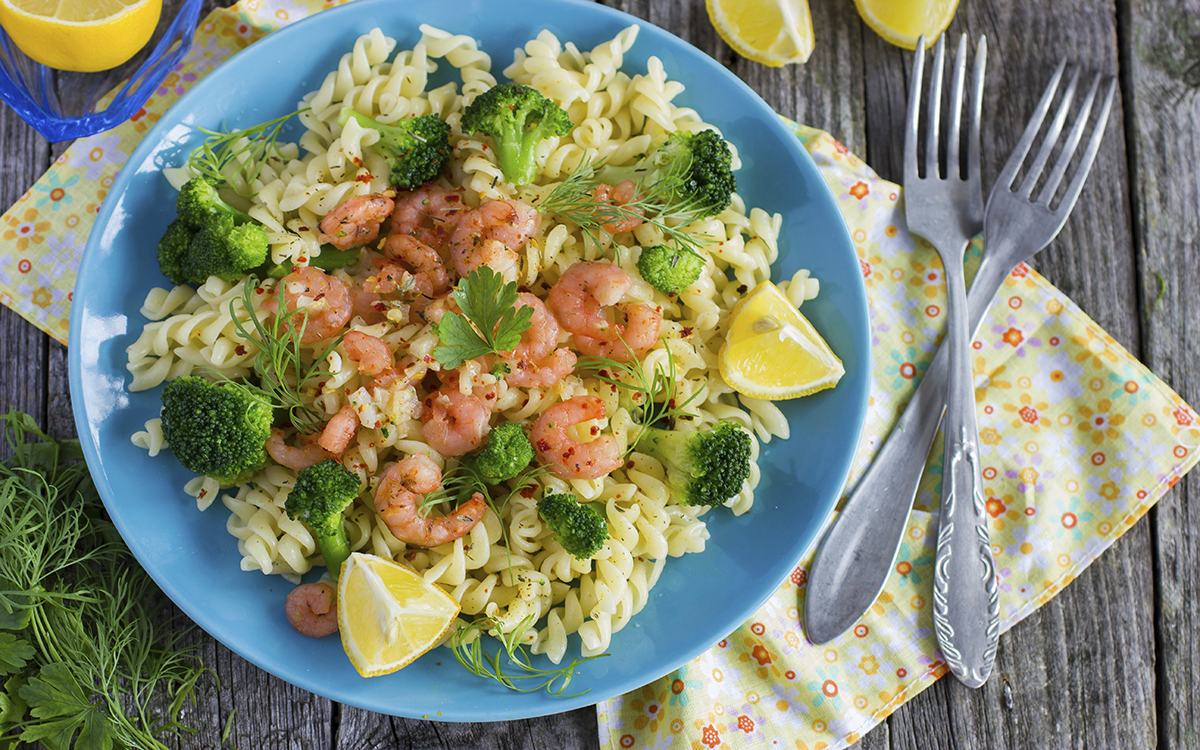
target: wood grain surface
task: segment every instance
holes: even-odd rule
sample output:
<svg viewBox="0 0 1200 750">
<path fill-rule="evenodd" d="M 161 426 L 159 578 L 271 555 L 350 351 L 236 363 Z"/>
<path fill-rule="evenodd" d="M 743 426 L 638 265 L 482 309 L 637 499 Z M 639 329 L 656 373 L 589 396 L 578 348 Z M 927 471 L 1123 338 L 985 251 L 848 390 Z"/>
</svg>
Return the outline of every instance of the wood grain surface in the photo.
<svg viewBox="0 0 1200 750">
<path fill-rule="evenodd" d="M 1064 231 L 1032 264 L 1190 403 L 1200 405 L 1200 3 L 1189 0 L 1079 0 L 962 0 L 949 34 L 987 35 L 989 48 L 983 151 L 985 185 L 993 182 L 1054 66 L 1064 56 L 1091 72 L 1118 76 L 1120 94 L 1092 175 Z M 1200 748 L 1200 513 L 1190 513 L 1188 500 L 1200 497 L 1200 476 L 1194 471 L 1062 593 L 1001 638 L 995 673 L 984 688 L 974 692 L 947 678 L 915 697 L 859 742 L 863 749 Z M 174 744 L 182 750 L 221 747 L 222 729 L 230 725 L 227 747 L 248 749 L 531 748 L 581 750 L 599 747 L 593 708 L 525 721 L 463 725 L 400 719 L 339 705 L 272 678 L 197 630 L 192 637 L 215 676 L 205 680 L 186 717 L 201 731 Z M 886 44 L 859 20 L 851 0 L 810 0 L 818 46 L 807 65 L 772 69 L 739 58 L 721 41 L 708 20 L 703 0 L 613 0 L 610 5 L 676 33 L 730 69 L 782 114 L 830 132 L 889 179 L 899 179 L 909 53 Z M 0 404 L 33 413 L 57 437 L 73 436 L 65 350 L 7 308 L 0 308 Z M 0 205 L 11 206 L 67 145 L 47 143 L 6 107 L 0 110 Z"/>
</svg>

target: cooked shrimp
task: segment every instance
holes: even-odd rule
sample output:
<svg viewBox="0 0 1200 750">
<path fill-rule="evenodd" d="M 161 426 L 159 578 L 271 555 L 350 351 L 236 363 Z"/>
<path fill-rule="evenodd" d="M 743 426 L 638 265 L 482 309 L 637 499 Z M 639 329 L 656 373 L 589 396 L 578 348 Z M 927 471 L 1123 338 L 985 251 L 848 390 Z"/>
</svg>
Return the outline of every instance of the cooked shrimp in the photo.
<svg viewBox="0 0 1200 750">
<path fill-rule="evenodd" d="M 313 582 L 295 587 L 286 597 L 285 609 L 289 622 L 298 633 L 306 636 L 319 638 L 330 635 L 338 631 L 336 592 L 334 587 L 324 582 Z"/>
<path fill-rule="evenodd" d="M 542 412 L 531 430 L 530 438 L 540 462 L 548 466 L 553 473 L 562 478 L 598 479 L 605 476 L 624 464 L 615 436 L 602 435 L 587 443 L 582 443 L 568 435 L 567 429 L 583 421 L 603 418 L 605 414 L 604 400 L 591 395 L 575 397 L 553 405 Z M 593 434 L 599 430 L 593 427 Z"/>
<path fill-rule="evenodd" d="M 508 358 L 515 360 L 525 359 L 538 360 L 545 358 L 557 345 L 560 332 L 558 321 L 549 311 L 541 299 L 528 292 L 518 293 L 517 309 L 529 306 L 533 311 L 530 321 L 530 325 L 521 335 L 521 341 L 511 352 L 504 355 Z"/>
<path fill-rule="evenodd" d="M 294 313 L 291 324 L 297 327 L 304 325 L 301 343 L 311 343 L 335 336 L 345 325 L 354 311 L 349 284 L 314 267 L 302 267 L 294 270 L 280 280 L 287 311 Z M 276 313 L 278 305 L 275 296 L 263 302 L 263 309 Z"/>
<path fill-rule="evenodd" d="M 377 337 L 358 331 L 350 331 L 345 336 L 343 341 L 348 357 L 358 365 L 358 370 L 361 374 L 376 376 L 393 367 L 395 362 L 393 353 L 386 343 Z"/>
<path fill-rule="evenodd" d="M 352 316 L 360 317 L 366 325 L 373 325 L 386 319 L 387 306 L 383 303 L 378 293 L 361 286 L 350 286 Z"/>
<path fill-rule="evenodd" d="M 509 282 L 516 279 L 520 269 L 519 251 L 540 226 L 540 216 L 534 208 L 520 201 L 510 200 L 495 200 L 486 202 L 466 212 L 459 220 L 446 244 L 458 275 L 464 276 L 486 264 Z"/>
<path fill-rule="evenodd" d="M 273 461 L 282 466 L 299 471 L 334 456 L 318 444 L 319 434 L 301 434 L 299 438 L 300 446 L 294 447 L 286 444 L 283 431 L 278 428 L 272 428 L 264 447 Z"/>
<path fill-rule="evenodd" d="M 575 346 L 585 354 L 606 356 L 614 359 L 625 360 L 648 351 L 657 341 L 662 318 L 661 309 L 638 303 L 624 305 L 625 325 L 608 320 L 608 309 L 614 307 L 633 284 L 627 274 L 616 265 L 604 262 L 581 262 L 570 267 L 552 288 L 546 303 L 563 328 L 572 333 Z"/>
<path fill-rule="evenodd" d="M 573 335 L 572 340 L 578 350 L 585 355 L 605 357 L 621 361 L 625 361 L 633 357 L 639 357 L 655 345 L 658 339 L 662 318 L 661 308 L 645 304 L 637 303 L 627 305 L 622 309 L 626 319 L 625 325 L 616 325 L 607 332 L 594 337 L 577 334 Z"/>
<path fill-rule="evenodd" d="M 600 184 L 593 192 L 593 200 L 599 203 L 607 203 L 620 206 L 627 204 L 635 198 L 636 184 L 629 179 L 615 186 Z M 642 211 L 638 209 L 631 209 L 631 213 L 636 213 L 636 216 L 629 216 L 617 223 L 604 224 L 601 228 L 610 235 L 635 229 L 643 223 Z"/>
<path fill-rule="evenodd" d="M 434 248 L 441 248 L 466 206 L 462 203 L 462 190 L 447 190 L 432 184 L 427 184 L 414 191 L 403 191 L 397 195 L 392 216 L 392 233 L 409 235 Z"/>
<path fill-rule="evenodd" d="M 416 453 L 387 468 L 380 480 L 375 493 L 375 507 L 393 535 L 406 544 L 421 547 L 431 547 L 454 541 L 466 535 L 482 518 L 487 508 L 482 493 L 477 493 L 447 516 L 421 515 L 418 500 L 421 495 L 434 491 L 441 486 L 441 470 L 428 456 Z"/>
<path fill-rule="evenodd" d="M 344 452 L 357 433 L 359 426 L 358 412 L 352 405 L 345 405 L 330 419 L 317 440 L 318 445 L 332 454 L 339 455 Z"/>
<path fill-rule="evenodd" d="M 445 294 L 450 288 L 451 280 L 442 258 L 434 248 L 414 237 L 406 234 L 392 234 L 384 242 L 381 249 L 385 257 L 397 261 L 413 275 L 415 292 L 425 297 L 432 298 Z"/>
<path fill-rule="evenodd" d="M 577 363 L 577 356 L 569 349 L 564 347 L 555 350 L 549 355 L 540 360 L 532 361 L 527 359 L 505 360 L 511 371 L 504 377 L 509 386 L 524 387 L 548 387 L 557 383 L 571 373 Z"/>
<path fill-rule="evenodd" d="M 446 386 L 428 395 L 423 401 L 424 407 L 421 417 L 423 435 L 428 444 L 445 457 L 460 456 L 478 448 L 482 445 L 490 429 L 489 421 L 491 410 L 488 404 L 472 395 L 464 395 L 456 387 Z"/>
<path fill-rule="evenodd" d="M 319 242 L 330 244 L 341 250 L 360 246 L 377 239 L 382 222 L 392 214 L 395 202 L 388 196 L 381 194 L 370 194 L 350 198 L 332 209 L 320 222 Z"/>
</svg>

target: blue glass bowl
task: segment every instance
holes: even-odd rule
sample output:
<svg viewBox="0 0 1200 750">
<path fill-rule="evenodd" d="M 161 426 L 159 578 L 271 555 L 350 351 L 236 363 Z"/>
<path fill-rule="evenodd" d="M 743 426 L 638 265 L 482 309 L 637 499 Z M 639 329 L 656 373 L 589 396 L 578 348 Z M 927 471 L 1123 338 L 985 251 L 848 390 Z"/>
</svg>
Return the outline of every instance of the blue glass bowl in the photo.
<svg viewBox="0 0 1200 750">
<path fill-rule="evenodd" d="M 183 0 L 172 21 L 168 10 L 174 3 L 164 3 L 163 16 L 148 46 L 129 63 L 113 71 L 90 73 L 59 71 L 34 61 L 22 52 L 4 30 L 0 27 L 0 97 L 28 123 L 51 142 L 61 142 L 109 130 L 130 117 L 143 105 L 153 91 L 190 49 L 203 0 Z M 135 72 L 124 79 L 115 95 L 102 110 L 97 111 L 95 107 L 120 79 L 116 77 L 131 67 L 141 60 Z M 65 91 L 79 92 L 66 102 L 60 93 Z"/>
</svg>

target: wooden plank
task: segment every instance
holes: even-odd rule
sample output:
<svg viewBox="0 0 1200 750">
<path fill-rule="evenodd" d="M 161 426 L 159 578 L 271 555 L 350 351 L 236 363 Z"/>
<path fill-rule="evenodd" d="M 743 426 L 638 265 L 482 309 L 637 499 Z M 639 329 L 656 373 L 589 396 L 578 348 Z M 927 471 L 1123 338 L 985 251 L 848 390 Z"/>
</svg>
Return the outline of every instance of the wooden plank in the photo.
<svg viewBox="0 0 1200 750">
<path fill-rule="evenodd" d="M 1139 252 L 1140 311 L 1146 363 L 1192 405 L 1200 404 L 1200 205 L 1199 145 L 1196 134 L 1200 119 L 1196 62 L 1200 60 L 1200 28 L 1196 23 L 1198 3 L 1175 0 L 1135 0 L 1122 4 L 1122 17 L 1129 31 L 1122 37 L 1126 76 L 1131 88 L 1130 110 L 1135 126 L 1130 135 L 1130 155 L 1133 172 L 1133 208 L 1137 223 L 1136 241 Z M 1158 637 L 1159 748 L 1200 747 L 1200 710 L 1196 698 L 1200 685 L 1200 656 L 1197 652 L 1200 606 L 1194 593 L 1200 588 L 1196 570 L 1200 559 L 1200 518 L 1191 503 L 1200 497 L 1200 478 L 1194 470 L 1159 502 L 1152 514 L 1158 608 L 1155 621 Z"/>
</svg>

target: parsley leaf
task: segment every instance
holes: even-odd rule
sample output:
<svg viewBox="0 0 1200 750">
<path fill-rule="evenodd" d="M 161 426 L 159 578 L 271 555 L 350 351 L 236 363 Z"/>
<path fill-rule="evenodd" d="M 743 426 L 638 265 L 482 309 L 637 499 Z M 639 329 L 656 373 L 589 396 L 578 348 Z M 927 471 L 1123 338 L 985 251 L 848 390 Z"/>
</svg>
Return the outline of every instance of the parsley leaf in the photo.
<svg viewBox="0 0 1200 750">
<path fill-rule="evenodd" d="M 113 747 L 114 734 L 107 717 L 85 695 L 70 668 L 65 663 L 52 663 L 46 665 L 19 690 L 19 695 L 27 701 L 32 715 L 42 721 L 38 724 L 29 726 L 21 733 L 21 739 L 26 742 L 42 741 L 49 747 L 72 747 L 71 739 L 78 729 L 79 735 L 73 746 L 77 750 L 108 750 Z"/>
<path fill-rule="evenodd" d="M 28 661 L 34 657 L 36 651 L 28 642 L 9 633 L 0 632 L 0 675 L 10 675 L 22 669 Z"/>
<path fill-rule="evenodd" d="M 514 349 L 520 342 L 521 334 L 530 327 L 533 309 L 527 305 L 517 308 L 518 295 L 516 282 L 504 282 L 503 277 L 488 266 L 482 266 L 460 280 L 452 295 L 463 314 L 447 312 L 433 328 L 443 343 L 433 351 L 434 358 L 446 369 L 455 369 L 467 360 Z"/>
</svg>

